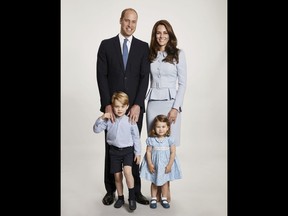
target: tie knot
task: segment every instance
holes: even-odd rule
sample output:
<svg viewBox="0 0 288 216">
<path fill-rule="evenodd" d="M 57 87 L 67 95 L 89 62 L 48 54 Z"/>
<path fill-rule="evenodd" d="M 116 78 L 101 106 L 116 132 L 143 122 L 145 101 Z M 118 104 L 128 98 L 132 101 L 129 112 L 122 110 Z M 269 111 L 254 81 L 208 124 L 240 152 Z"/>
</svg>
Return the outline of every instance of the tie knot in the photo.
<svg viewBox="0 0 288 216">
<path fill-rule="evenodd" d="M 126 37 L 124 40 L 124 44 L 126 44 L 128 40 Z"/>
</svg>

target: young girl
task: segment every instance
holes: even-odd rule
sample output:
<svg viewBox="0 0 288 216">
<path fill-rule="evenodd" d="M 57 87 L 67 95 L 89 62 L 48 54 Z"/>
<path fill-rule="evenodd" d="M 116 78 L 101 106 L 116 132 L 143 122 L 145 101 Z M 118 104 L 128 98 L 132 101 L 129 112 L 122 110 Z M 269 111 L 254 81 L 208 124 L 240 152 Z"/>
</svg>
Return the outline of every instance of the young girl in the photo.
<svg viewBox="0 0 288 216">
<path fill-rule="evenodd" d="M 151 183 L 151 195 L 150 208 L 157 208 L 157 200 L 156 195 L 158 186 L 161 186 L 162 194 L 161 200 L 161 204 L 165 209 L 170 207 L 167 197 L 169 190 L 168 185 L 170 181 L 183 178 L 182 177 L 179 161 L 176 155 L 176 147 L 174 143 L 174 139 L 170 135 L 170 123 L 168 118 L 164 115 L 157 115 L 154 120 L 151 129 L 149 132 L 149 136 L 146 141 L 147 146 L 146 150 L 146 154 L 141 164 L 140 171 L 140 177 L 152 182 Z"/>
</svg>

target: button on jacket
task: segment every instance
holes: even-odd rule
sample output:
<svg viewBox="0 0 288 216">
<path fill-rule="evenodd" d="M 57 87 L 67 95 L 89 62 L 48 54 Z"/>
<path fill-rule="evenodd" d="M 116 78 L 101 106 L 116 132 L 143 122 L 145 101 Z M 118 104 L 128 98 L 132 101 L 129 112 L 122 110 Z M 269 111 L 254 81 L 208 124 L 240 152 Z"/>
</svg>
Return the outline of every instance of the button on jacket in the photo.
<svg viewBox="0 0 288 216">
<path fill-rule="evenodd" d="M 179 63 L 176 62 L 173 64 L 161 61 L 168 55 L 165 51 L 159 51 L 156 59 L 150 64 L 151 74 L 150 81 L 151 83 L 150 88 L 146 96 L 146 100 L 169 100 L 174 99 L 175 101 L 173 107 L 180 111 L 183 105 L 184 94 L 186 89 L 187 72 L 186 71 L 186 61 L 184 51 L 180 49 L 179 56 Z"/>
<path fill-rule="evenodd" d="M 105 112 L 105 107 L 111 103 L 111 98 L 114 92 L 118 91 L 122 91 L 129 95 L 129 99 L 130 107 L 135 104 L 139 105 L 141 109 L 141 113 L 145 113 L 145 105 L 144 103 L 149 81 L 150 63 L 148 58 L 149 48 L 148 43 L 142 41 L 132 36 L 130 46 L 126 68 L 124 69 L 120 40 L 120 36 L 118 35 L 112 38 L 103 40 L 100 45 L 97 56 L 97 80 L 100 97 L 101 106 L 100 111 Z"/>
</svg>

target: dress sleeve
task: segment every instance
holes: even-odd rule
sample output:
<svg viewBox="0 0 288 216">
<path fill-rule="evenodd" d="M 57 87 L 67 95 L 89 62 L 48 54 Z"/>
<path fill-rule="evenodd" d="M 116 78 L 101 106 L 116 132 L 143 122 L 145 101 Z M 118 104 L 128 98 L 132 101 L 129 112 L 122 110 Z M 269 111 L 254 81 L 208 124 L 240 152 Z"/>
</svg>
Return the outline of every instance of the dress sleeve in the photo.
<svg viewBox="0 0 288 216">
<path fill-rule="evenodd" d="M 149 136 L 146 140 L 146 145 L 149 146 L 153 146 L 152 142 L 152 138 L 150 137 Z"/>
<path fill-rule="evenodd" d="M 170 136 L 169 138 L 168 136 L 168 140 L 169 146 L 174 145 L 175 145 L 175 139 L 174 138 Z"/>
</svg>

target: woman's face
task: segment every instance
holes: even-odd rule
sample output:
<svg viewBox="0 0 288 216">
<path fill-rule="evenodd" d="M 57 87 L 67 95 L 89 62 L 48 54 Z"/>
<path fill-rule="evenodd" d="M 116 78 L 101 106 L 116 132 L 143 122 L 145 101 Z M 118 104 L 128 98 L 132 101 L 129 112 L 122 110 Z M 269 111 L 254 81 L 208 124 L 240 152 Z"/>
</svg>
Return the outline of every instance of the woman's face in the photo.
<svg viewBox="0 0 288 216">
<path fill-rule="evenodd" d="M 169 40 L 169 35 L 167 31 L 167 30 L 164 25 L 158 25 L 158 27 L 156 29 L 156 39 L 158 43 L 160 46 L 160 50 L 163 51 L 165 50 L 165 46 L 166 46 Z"/>
</svg>

